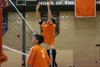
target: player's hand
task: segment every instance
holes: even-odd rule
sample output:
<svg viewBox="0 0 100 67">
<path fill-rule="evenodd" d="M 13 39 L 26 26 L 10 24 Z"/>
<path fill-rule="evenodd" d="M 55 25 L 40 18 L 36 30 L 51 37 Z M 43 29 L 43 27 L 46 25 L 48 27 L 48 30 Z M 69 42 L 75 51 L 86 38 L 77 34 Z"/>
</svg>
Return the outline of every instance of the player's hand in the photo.
<svg viewBox="0 0 100 67">
<path fill-rule="evenodd" d="M 52 0 L 50 0 L 48 3 L 48 8 L 51 4 Z"/>
<path fill-rule="evenodd" d="M 40 7 L 40 2 L 39 2 L 36 7 L 36 9 L 37 11 Z"/>
<path fill-rule="evenodd" d="M 8 1 L 6 1 L 6 6 L 4 7 L 8 7 Z"/>
</svg>

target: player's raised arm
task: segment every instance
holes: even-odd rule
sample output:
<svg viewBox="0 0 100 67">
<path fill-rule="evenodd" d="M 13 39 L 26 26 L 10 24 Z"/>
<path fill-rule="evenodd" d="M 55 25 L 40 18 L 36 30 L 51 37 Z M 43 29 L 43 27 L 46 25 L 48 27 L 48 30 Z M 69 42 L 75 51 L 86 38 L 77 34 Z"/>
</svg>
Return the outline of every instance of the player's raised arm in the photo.
<svg viewBox="0 0 100 67">
<path fill-rule="evenodd" d="M 39 2 L 36 7 L 36 21 L 39 22 L 41 21 L 40 16 L 39 7 L 40 9 L 40 2 Z"/>
<path fill-rule="evenodd" d="M 51 25 L 53 23 L 52 19 L 52 15 L 50 7 L 51 3 L 52 0 L 50 0 L 48 4 L 48 19 Z"/>
</svg>

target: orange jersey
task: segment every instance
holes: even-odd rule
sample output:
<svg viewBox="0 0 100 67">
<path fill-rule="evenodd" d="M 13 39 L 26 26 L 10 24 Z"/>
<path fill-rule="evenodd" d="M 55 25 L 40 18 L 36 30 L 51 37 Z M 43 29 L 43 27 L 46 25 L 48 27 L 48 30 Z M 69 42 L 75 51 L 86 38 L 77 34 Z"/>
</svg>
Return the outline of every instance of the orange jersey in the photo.
<svg viewBox="0 0 100 67">
<path fill-rule="evenodd" d="M 7 61 L 7 56 L 3 53 L 1 53 L 0 56 L 0 63 L 2 63 L 6 61 Z"/>
<path fill-rule="evenodd" d="M 3 5 L 1 4 L 3 1 L 4 6 L 3 7 L 7 6 L 6 5 L 6 1 L 4 0 L 1 1 L 1 0 L 0 1 L 0 55 L 2 52 L 2 29 L 3 17 L 3 8 L 1 6 Z"/>
<path fill-rule="evenodd" d="M 3 10 L 0 6 L 0 64 L 5 61 L 7 60 L 7 56 L 3 53 L 2 48 L 2 28 L 3 18 L 2 14 L 3 16 Z M 5 0 L 3 0 L 4 4 L 5 6 Z"/>
<path fill-rule="evenodd" d="M 48 45 L 54 45 L 55 32 L 56 26 L 57 25 L 53 24 L 50 25 L 48 21 L 48 24 L 44 22 L 43 21 L 42 28 L 42 32 L 43 30 L 42 34 L 44 37 L 44 43 L 46 43 Z"/>
<path fill-rule="evenodd" d="M 49 67 L 50 62 L 51 63 L 50 59 L 46 50 L 39 45 L 35 45 L 35 46 L 31 48 L 29 56 L 27 60 L 27 64 L 32 65 L 32 67 Z"/>
<path fill-rule="evenodd" d="M 0 8 L 0 54 L 2 51 L 1 52 L 2 47 L 1 49 L 2 45 L 1 47 L 2 43 L 2 21 L 3 23 L 2 14 L 2 8 Z"/>
<path fill-rule="evenodd" d="M 0 8 L 0 58 L 2 54 L 2 21 L 3 23 L 2 16 L 2 8 Z M 1 57 L 0 60 L 1 62 Z"/>
</svg>

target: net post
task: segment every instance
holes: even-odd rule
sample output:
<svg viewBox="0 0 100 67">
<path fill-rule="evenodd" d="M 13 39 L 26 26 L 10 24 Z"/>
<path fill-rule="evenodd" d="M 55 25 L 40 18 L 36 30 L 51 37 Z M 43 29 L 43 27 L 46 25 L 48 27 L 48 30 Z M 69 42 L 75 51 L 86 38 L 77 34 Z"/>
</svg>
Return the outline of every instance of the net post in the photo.
<svg viewBox="0 0 100 67">
<path fill-rule="evenodd" d="M 22 52 L 25 53 L 26 53 L 26 47 L 25 49 L 26 45 L 26 41 L 25 43 L 26 37 L 25 38 L 26 34 L 25 28 L 26 30 L 25 26 L 25 22 L 22 18 L 22 30 L 23 28 L 22 33 Z M 25 67 L 26 65 L 26 56 L 24 55 L 22 55 L 22 67 Z M 22 14 L 25 19 L 25 13 L 24 8 L 23 6 L 23 10 Z"/>
</svg>

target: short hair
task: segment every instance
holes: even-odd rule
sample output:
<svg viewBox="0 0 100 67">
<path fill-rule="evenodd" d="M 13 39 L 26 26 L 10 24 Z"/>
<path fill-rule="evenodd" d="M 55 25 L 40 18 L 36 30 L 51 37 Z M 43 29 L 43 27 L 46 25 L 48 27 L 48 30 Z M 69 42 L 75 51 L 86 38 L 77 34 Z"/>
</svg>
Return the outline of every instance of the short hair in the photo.
<svg viewBox="0 0 100 67">
<path fill-rule="evenodd" d="M 53 17 L 52 20 L 55 25 L 56 23 L 56 21 Z"/>
<path fill-rule="evenodd" d="M 44 37 L 41 35 L 37 34 L 33 35 L 39 40 L 38 44 L 40 44 L 44 42 Z"/>
</svg>

